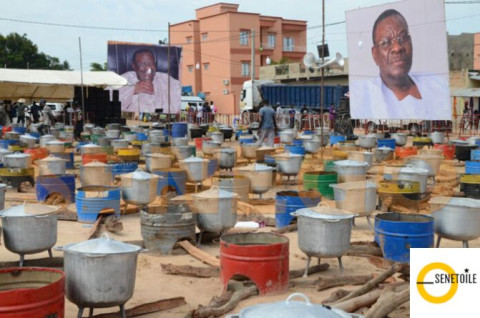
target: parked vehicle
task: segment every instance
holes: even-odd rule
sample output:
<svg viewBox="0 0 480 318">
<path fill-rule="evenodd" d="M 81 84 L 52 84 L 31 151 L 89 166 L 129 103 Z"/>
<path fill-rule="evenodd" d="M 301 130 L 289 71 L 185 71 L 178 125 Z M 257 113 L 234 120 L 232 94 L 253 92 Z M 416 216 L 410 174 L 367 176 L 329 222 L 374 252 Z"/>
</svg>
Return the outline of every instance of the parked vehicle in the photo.
<svg viewBox="0 0 480 318">
<path fill-rule="evenodd" d="M 197 96 L 182 96 L 181 99 L 181 110 L 184 111 L 185 111 L 188 104 L 195 107 L 195 111 L 196 110 L 202 107 L 205 101 L 201 98 Z"/>
</svg>

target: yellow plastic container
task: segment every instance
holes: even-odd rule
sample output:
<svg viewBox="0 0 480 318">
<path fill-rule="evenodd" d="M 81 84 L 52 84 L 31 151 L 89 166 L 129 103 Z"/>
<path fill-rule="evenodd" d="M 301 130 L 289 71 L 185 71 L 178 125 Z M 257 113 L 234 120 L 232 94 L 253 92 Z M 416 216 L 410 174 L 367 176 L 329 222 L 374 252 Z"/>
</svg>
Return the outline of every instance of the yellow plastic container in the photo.
<svg viewBox="0 0 480 318">
<path fill-rule="evenodd" d="M 385 180 L 379 182 L 377 191 L 381 194 L 413 194 L 420 193 L 420 184 L 419 182 L 403 180 Z"/>
</svg>

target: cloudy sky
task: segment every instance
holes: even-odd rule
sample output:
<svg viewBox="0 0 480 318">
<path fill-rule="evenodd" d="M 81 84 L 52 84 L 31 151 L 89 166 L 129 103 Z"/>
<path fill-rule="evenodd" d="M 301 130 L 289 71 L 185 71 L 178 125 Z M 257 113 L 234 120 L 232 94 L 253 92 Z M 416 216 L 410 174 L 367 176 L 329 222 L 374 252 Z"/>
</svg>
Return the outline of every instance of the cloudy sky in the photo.
<svg viewBox="0 0 480 318">
<path fill-rule="evenodd" d="M 195 9 L 216 3 L 218 1 L 194 0 L 34 0 L 0 0 L 0 32 L 4 35 L 13 32 L 24 34 L 36 44 L 42 52 L 68 61 L 73 69 L 80 70 L 79 36 L 82 42 L 83 69 L 88 70 L 91 62 L 106 63 L 107 53 L 107 41 L 111 40 L 154 43 L 167 38 L 168 21 L 172 24 L 195 18 Z M 240 4 L 239 11 L 252 12 L 264 15 L 280 16 L 289 19 L 307 20 L 308 30 L 307 34 L 308 51 L 316 52 L 315 46 L 321 42 L 322 9 L 320 0 L 242 0 L 238 1 L 226 1 Z M 392 1 L 366 0 L 325 0 L 326 14 L 326 40 L 329 45 L 331 53 L 338 51 L 347 56 L 345 26 L 345 11 L 348 10 L 386 3 Z M 446 11 L 447 31 L 451 34 L 459 34 L 463 32 L 480 32 L 480 1 L 470 1 L 450 0 L 445 3 Z M 339 22 L 339 24 L 327 26 Z"/>
</svg>

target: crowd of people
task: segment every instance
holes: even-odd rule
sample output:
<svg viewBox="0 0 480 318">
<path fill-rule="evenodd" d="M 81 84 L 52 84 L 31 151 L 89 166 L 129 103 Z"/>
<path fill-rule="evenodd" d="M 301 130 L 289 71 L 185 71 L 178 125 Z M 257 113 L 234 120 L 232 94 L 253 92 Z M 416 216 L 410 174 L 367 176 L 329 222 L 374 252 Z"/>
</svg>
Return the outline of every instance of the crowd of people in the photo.
<svg viewBox="0 0 480 318">
<path fill-rule="evenodd" d="M 193 122 L 198 124 L 207 123 L 211 123 L 215 121 L 215 115 L 218 111 L 216 106 L 215 106 L 213 101 L 205 102 L 201 108 L 199 106 L 198 108 L 194 106 L 190 103 L 187 105 L 185 109 L 188 122 Z"/>
</svg>

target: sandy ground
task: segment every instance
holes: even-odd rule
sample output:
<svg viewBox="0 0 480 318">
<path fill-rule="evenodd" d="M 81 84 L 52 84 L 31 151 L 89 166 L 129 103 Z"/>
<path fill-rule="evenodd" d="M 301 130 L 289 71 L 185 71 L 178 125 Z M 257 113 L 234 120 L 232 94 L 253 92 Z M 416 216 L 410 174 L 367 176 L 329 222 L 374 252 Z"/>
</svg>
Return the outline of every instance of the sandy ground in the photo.
<svg viewBox="0 0 480 318">
<path fill-rule="evenodd" d="M 206 279 L 167 275 L 161 271 L 161 264 L 168 263 L 179 265 L 206 266 L 196 259 L 181 251 L 176 251 L 176 255 L 162 256 L 143 253 L 139 255 L 136 274 L 136 283 L 133 297 L 127 302 L 126 307 L 130 308 L 137 305 L 162 299 L 180 296 L 185 298 L 187 305 L 163 312 L 146 315 L 143 317 L 183 317 L 191 310 L 202 304 L 207 304 L 213 296 L 221 294 L 222 290 L 219 278 L 210 278 Z M 256 304 L 284 300 L 290 293 L 299 292 L 306 294 L 312 303 L 319 303 L 328 297 L 335 288 L 319 292 L 312 288 L 301 288 L 295 287 L 282 294 L 252 297 L 241 302 L 230 314 L 237 313 L 243 308 Z M 57 245 L 64 245 L 69 243 L 84 241 L 87 237 L 92 225 L 69 221 L 58 221 L 58 240 Z M 379 273 L 382 271 L 371 264 L 363 257 L 343 256 L 344 275 Z M 139 214 L 122 216 L 124 230 L 118 234 L 109 234 L 112 238 L 124 241 L 141 240 Z M 290 269 L 303 269 L 305 265 L 305 255 L 298 247 L 297 232 L 286 233 L 290 241 L 289 247 L 290 251 L 289 261 Z M 357 218 L 352 232 L 351 241 L 373 241 L 373 233 L 366 222 L 366 218 Z M 321 259 L 331 265 L 327 271 L 311 275 L 309 279 L 340 275 L 337 259 Z M 302 189 L 299 175 L 298 185 L 294 186 L 279 185 L 265 194 L 264 198 L 274 198 L 276 191 L 283 189 Z M 202 245 L 201 249 L 215 257 L 219 257 L 219 242 Z M 18 261 L 18 256 L 6 250 L 4 246 L 0 246 L 0 261 Z M 307 159 L 304 164 L 305 171 L 313 168 L 318 171 L 321 167 L 319 159 Z M 409 312 L 408 302 L 391 315 L 391 317 L 409 317 Z M 77 311 L 76 306 L 67 300 L 65 308 L 66 317 L 76 317 Z M 257 206 L 263 214 L 274 217 L 275 209 L 274 205 Z M 443 239 L 441 247 L 461 247 L 461 243 Z M 37 254 L 27 255 L 27 259 L 47 257 L 47 252 Z M 116 308 L 95 309 L 95 313 L 116 311 Z M 480 247 L 480 238 L 470 242 L 470 247 Z M 54 251 L 54 256 L 62 256 L 61 252 Z M 270 231 L 275 229 L 270 227 L 259 231 Z M 324 200 L 333 206 L 335 202 Z M 13 202 L 6 201 L 7 206 Z M 353 289 L 353 285 L 345 288 Z M 14 197 L 14 193 L 8 195 Z"/>
</svg>

